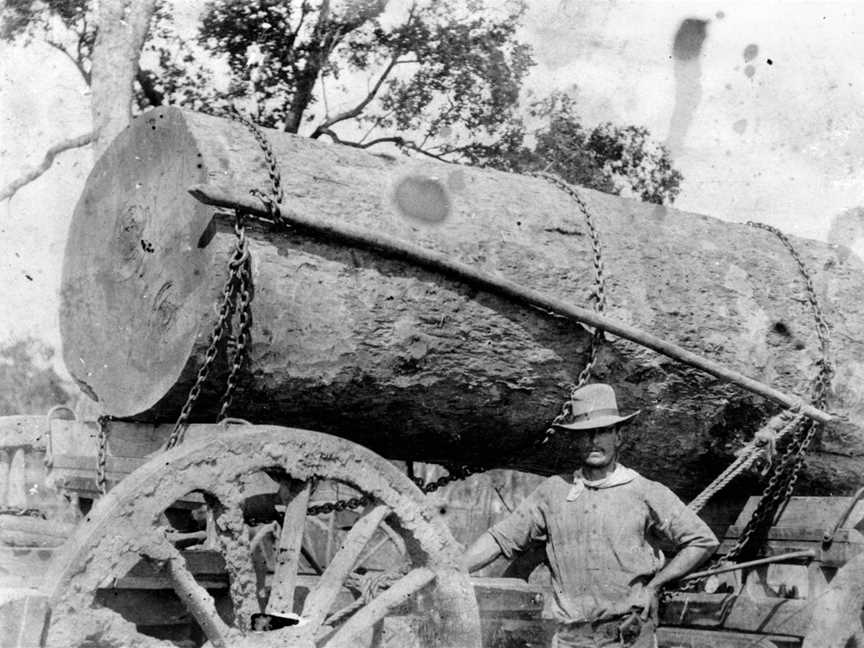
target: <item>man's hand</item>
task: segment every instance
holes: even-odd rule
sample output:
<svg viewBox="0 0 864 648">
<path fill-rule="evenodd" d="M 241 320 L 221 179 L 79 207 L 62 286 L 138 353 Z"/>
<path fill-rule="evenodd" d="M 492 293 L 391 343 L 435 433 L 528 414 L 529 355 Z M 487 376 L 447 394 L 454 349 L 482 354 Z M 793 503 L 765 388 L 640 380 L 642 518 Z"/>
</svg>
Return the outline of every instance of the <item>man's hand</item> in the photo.
<svg viewBox="0 0 864 648">
<path fill-rule="evenodd" d="M 656 622 L 658 611 L 658 589 L 649 583 L 641 591 L 635 598 L 633 602 L 633 607 L 641 610 L 640 618 L 643 622 L 650 619 Z"/>
</svg>

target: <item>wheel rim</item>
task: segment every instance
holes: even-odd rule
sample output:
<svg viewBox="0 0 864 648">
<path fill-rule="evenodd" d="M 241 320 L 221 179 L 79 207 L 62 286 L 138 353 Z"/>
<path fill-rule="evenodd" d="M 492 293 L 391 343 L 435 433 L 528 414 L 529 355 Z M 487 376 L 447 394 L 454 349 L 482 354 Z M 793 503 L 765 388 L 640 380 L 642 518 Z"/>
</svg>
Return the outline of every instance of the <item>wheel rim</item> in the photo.
<svg viewBox="0 0 864 648">
<path fill-rule="evenodd" d="M 46 587 L 51 597 L 54 618 L 65 619 L 90 612 L 97 589 L 126 574 L 144 555 L 165 567 L 177 593 L 213 645 L 265 645 L 289 640 L 298 645 L 349 646 L 403 601 L 421 591 L 439 617 L 424 641 L 428 645 L 476 647 L 480 645 L 479 615 L 468 576 L 459 570 L 459 548 L 435 510 L 412 483 L 390 463 L 365 448 L 339 438 L 305 430 L 268 426 L 233 428 L 202 426 L 207 434 L 156 457 L 123 480 L 99 502 L 56 558 Z M 347 539 L 297 612 L 302 623 L 273 632 L 259 633 L 248 631 L 251 615 L 258 610 L 255 576 L 242 511 L 244 476 L 263 471 L 279 475 L 284 484 L 293 484 L 296 492 L 289 495 L 287 509 L 296 508 L 293 521 L 304 519 L 309 489 L 302 486 L 320 478 L 345 483 L 371 497 L 374 502 L 348 533 Z M 158 516 L 173 503 L 193 491 L 202 492 L 216 514 L 220 546 L 230 578 L 230 591 L 236 621 L 231 628 L 216 614 L 212 599 L 185 568 L 185 560 L 158 530 Z M 413 569 L 366 603 L 337 628 L 330 631 L 323 625 L 335 601 L 334 589 L 341 588 L 379 523 L 387 516 L 403 539 Z M 283 551 L 296 570 L 302 533 L 283 533 Z M 304 528 L 290 523 L 287 511 L 285 529 Z"/>
</svg>

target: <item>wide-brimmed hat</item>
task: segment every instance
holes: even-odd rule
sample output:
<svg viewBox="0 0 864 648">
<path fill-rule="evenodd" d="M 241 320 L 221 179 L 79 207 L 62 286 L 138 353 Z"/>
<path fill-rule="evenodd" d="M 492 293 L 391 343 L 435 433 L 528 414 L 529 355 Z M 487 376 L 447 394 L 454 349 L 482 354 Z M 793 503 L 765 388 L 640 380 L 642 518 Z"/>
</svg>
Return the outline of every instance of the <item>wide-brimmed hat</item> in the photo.
<svg viewBox="0 0 864 648">
<path fill-rule="evenodd" d="M 614 391 L 611 386 L 600 383 L 586 385 L 574 391 L 569 402 L 569 413 L 564 422 L 553 424 L 557 428 L 572 430 L 581 430 L 603 428 L 608 427 L 629 421 L 638 414 L 641 410 L 625 415 L 619 413 L 617 402 Z"/>
</svg>

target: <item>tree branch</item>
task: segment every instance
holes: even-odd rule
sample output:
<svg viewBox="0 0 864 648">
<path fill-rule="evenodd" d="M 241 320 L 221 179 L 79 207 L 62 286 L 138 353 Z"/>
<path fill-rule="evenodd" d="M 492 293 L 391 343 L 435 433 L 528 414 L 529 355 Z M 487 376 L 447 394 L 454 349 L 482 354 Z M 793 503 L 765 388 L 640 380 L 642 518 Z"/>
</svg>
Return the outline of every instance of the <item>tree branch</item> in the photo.
<svg viewBox="0 0 864 648">
<path fill-rule="evenodd" d="M 320 135 L 326 135 L 332 139 L 335 143 L 355 148 L 366 149 L 379 144 L 390 143 L 394 144 L 401 148 L 407 149 L 449 164 L 453 164 L 454 162 L 443 157 L 446 153 L 440 155 L 424 149 L 419 146 L 414 142 L 406 139 L 400 136 L 385 136 L 373 139 L 367 142 L 358 141 L 342 140 L 333 130 L 326 128 L 322 128 Z"/>
<path fill-rule="evenodd" d="M 291 32 L 290 45 L 292 49 L 294 44 L 299 34 L 303 24 L 304 24 L 306 16 L 310 13 L 308 9 L 306 2 L 301 2 L 300 14 L 296 28 Z"/>
<path fill-rule="evenodd" d="M 323 0 L 319 9 L 318 19 L 316 23 L 307 48 L 309 53 L 302 71 L 295 73 L 296 82 L 290 108 L 286 117 L 284 131 L 296 133 L 299 129 L 303 113 L 311 100 L 313 87 L 323 65 L 326 60 L 323 55 L 327 48 L 325 42 L 327 35 L 327 26 L 330 21 L 330 0 Z"/>
<path fill-rule="evenodd" d="M 316 82 L 335 48 L 341 43 L 345 36 L 382 13 L 387 4 L 387 0 L 379 0 L 365 10 L 358 10 L 356 15 L 347 15 L 341 23 L 331 15 L 331 0 L 322 0 L 319 10 L 318 18 L 307 46 L 308 54 L 302 72 L 295 75 L 297 79 L 289 113 L 284 130 L 297 133 L 303 115 L 312 99 L 312 93 Z"/>
<path fill-rule="evenodd" d="M 164 94 L 157 90 L 154 83 L 155 75 L 153 72 L 139 68 L 136 73 L 136 80 L 150 105 L 154 107 L 163 105 L 164 101 Z"/>
<path fill-rule="evenodd" d="M 335 124 L 358 116 L 375 97 L 386 79 L 395 66 L 398 64 L 399 53 L 395 53 L 393 57 L 372 88 L 367 94 L 365 98 L 353 108 L 342 112 L 331 118 L 326 118 L 313 132 L 310 137 L 314 139 L 318 137 Z"/>
<path fill-rule="evenodd" d="M 65 47 L 54 41 L 46 38 L 45 41 L 48 45 L 56 49 L 65 55 L 73 64 L 79 72 L 87 85 L 90 86 L 90 75 L 83 67 L 81 60 L 72 55 Z M 79 42 L 79 50 L 80 48 L 80 40 Z"/>
<path fill-rule="evenodd" d="M 38 178 L 48 170 L 52 164 L 55 157 L 60 153 L 75 148 L 79 148 L 93 142 L 96 137 L 95 130 L 86 134 L 70 139 L 65 140 L 54 145 L 46 152 L 45 156 L 40 165 L 30 170 L 20 177 L 10 183 L 0 191 L 0 201 L 11 198 L 17 191 L 27 184 Z"/>
</svg>

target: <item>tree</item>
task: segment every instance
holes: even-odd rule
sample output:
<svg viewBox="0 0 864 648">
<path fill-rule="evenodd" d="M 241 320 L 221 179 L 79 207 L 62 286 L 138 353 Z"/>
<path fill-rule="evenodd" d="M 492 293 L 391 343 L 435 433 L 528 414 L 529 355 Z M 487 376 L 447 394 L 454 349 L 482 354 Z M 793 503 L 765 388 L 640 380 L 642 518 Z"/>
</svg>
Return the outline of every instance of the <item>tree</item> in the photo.
<svg viewBox="0 0 864 648">
<path fill-rule="evenodd" d="M 102 0 L 95 16 L 87 0 L 8 0 L 0 15 L 0 38 L 7 41 L 21 40 L 28 42 L 37 36 L 71 60 L 91 91 L 92 131 L 62 141 L 49 148 L 42 162 L 0 190 L 0 200 L 10 198 L 23 186 L 37 178 L 49 168 L 58 153 L 90 144 L 94 144 L 94 155 L 98 156 L 116 135 L 128 124 L 131 114 L 132 81 L 138 67 L 138 59 L 157 0 Z M 102 30 L 94 28 L 94 23 L 103 26 Z"/>
<path fill-rule="evenodd" d="M 69 381 L 60 377 L 52 367 L 53 350 L 35 339 L 26 339 L 14 342 L 0 349 L 0 416 L 23 414 L 45 414 L 52 406 L 59 405 L 74 406 L 77 390 Z"/>
<path fill-rule="evenodd" d="M 633 195 L 644 201 L 660 204 L 673 202 L 679 191 L 683 175 L 673 168 L 668 150 L 662 145 L 651 140 L 648 129 L 636 126 L 616 126 L 609 122 L 602 123 L 589 130 L 582 125 L 577 115 L 575 101 L 566 94 L 557 92 L 531 105 L 528 116 L 542 124 L 529 134 L 522 120 L 514 120 L 502 130 L 505 135 L 492 143 L 475 143 L 459 151 L 468 162 L 516 172 L 545 171 L 556 173 L 570 183 L 589 187 L 608 193 Z M 526 143 L 529 139 L 533 140 L 531 147 Z"/>
<path fill-rule="evenodd" d="M 110 17 L 108 8 L 95 17 L 91 0 L 11 0 L 3 11 L 0 37 L 8 41 L 40 38 L 66 55 L 87 84 L 94 84 L 94 120 L 105 102 L 116 116 L 134 77 L 137 109 L 168 103 L 216 113 L 240 102 L 261 125 L 363 148 L 387 144 L 447 161 L 488 164 L 514 170 L 550 168 L 570 180 L 615 193 L 628 190 L 655 202 L 674 199 L 680 179 L 662 148 L 651 142 L 645 129 L 604 124 L 586 133 L 565 95 L 555 95 L 530 107 L 529 118 L 545 118 L 546 127 L 529 136 L 519 118 L 519 96 L 523 80 L 533 62 L 530 48 L 516 36 L 526 7 L 524 0 L 497 2 L 478 0 L 419 0 L 401 9 L 386 0 L 255 0 L 251 2 L 212 0 L 202 9 L 194 41 L 180 36 L 168 0 L 150 0 L 153 18 L 138 69 L 130 55 L 141 50 L 143 10 L 138 10 L 132 42 L 121 55 L 101 46 L 97 24 L 110 25 L 113 33 L 122 22 Z M 125 64 L 109 81 L 125 92 L 96 98 L 94 73 L 101 49 Z M 137 4 L 128 0 L 103 3 L 129 13 Z M 109 132 L 97 120 L 93 134 Z M 338 94 L 343 99 L 336 110 L 329 105 Z M 357 94 L 358 79 L 366 78 L 366 88 Z M 533 149 L 524 145 L 533 136 Z"/>
</svg>

